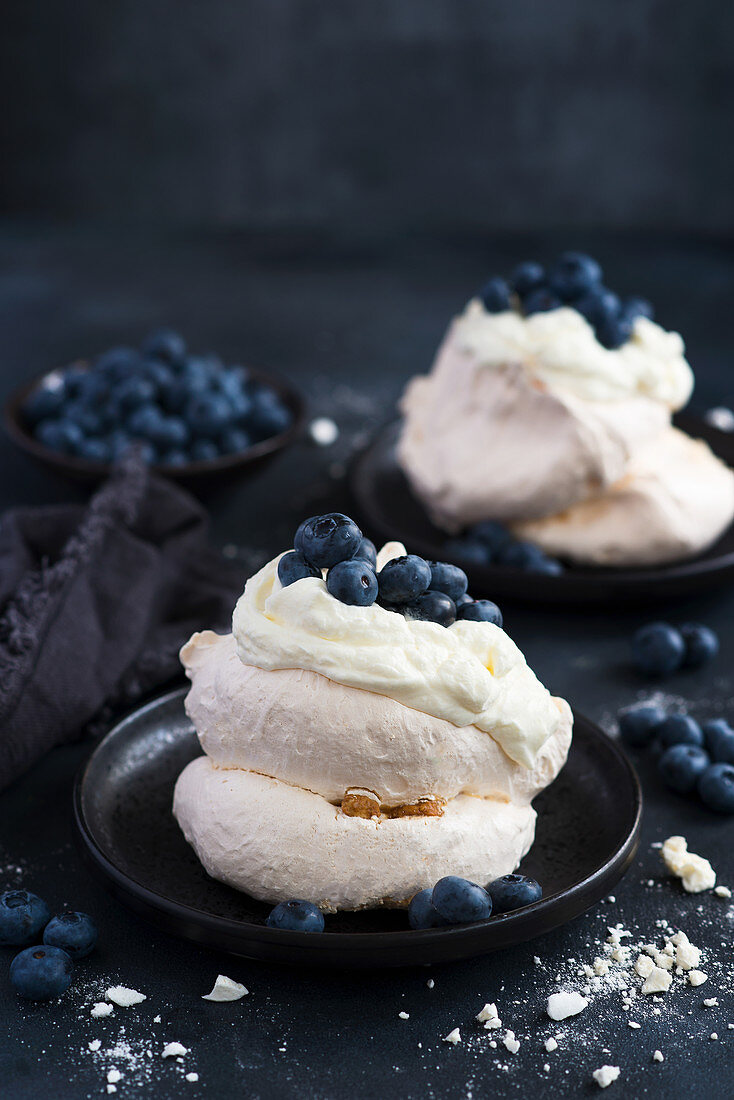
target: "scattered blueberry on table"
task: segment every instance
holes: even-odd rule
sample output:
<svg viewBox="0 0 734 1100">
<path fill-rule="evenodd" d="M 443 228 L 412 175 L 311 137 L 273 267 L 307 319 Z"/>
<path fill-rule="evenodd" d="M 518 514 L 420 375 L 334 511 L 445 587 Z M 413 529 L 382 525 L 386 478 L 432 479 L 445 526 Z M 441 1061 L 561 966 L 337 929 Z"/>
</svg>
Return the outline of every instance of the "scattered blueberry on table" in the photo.
<svg viewBox="0 0 734 1100">
<path fill-rule="evenodd" d="M 74 959 L 85 957 L 91 953 L 97 943 L 98 935 L 96 926 L 87 914 L 74 911 L 66 911 L 53 918 L 47 925 L 43 934 L 43 944 L 60 948 Z"/>
<path fill-rule="evenodd" d="M 444 546 L 451 558 L 469 563 L 500 566 L 548 575 L 560 575 L 563 571 L 563 565 L 556 559 L 551 557 L 533 543 L 517 539 L 498 521 L 483 521 L 468 529 L 459 537 L 448 540 Z"/>
<path fill-rule="evenodd" d="M 666 786 L 677 793 L 695 795 L 708 808 L 723 814 L 734 814 L 734 730 L 724 718 L 713 719 L 700 724 L 687 714 L 666 715 L 662 708 L 648 703 L 627 708 L 618 714 L 618 724 L 621 738 L 628 746 L 639 749 L 648 748 L 657 754 L 657 771 Z"/>
<path fill-rule="evenodd" d="M 655 314 L 648 300 L 635 296 L 622 299 L 603 284 L 603 273 L 598 261 L 583 253 L 568 251 L 560 255 L 547 269 L 535 261 L 526 262 L 516 267 L 508 282 L 498 276 L 490 279 L 480 291 L 479 296 L 488 312 L 495 313 L 516 309 L 526 316 L 567 307 L 573 308 L 590 323 L 600 344 L 611 350 L 619 348 L 633 336 L 635 320 L 641 317 L 652 320 Z"/>
<path fill-rule="evenodd" d="M 411 929 L 419 930 L 487 920 L 493 915 L 511 912 L 540 900 L 543 890 L 536 881 L 518 873 L 514 873 L 500 877 L 489 884 L 486 888 L 455 875 L 446 876 L 438 881 L 433 888 L 426 888 L 418 892 L 411 900 L 408 911 L 408 918 Z"/>
<path fill-rule="evenodd" d="M 656 622 L 645 625 L 636 632 L 632 641 L 632 665 L 642 674 L 649 677 L 663 677 L 671 674 L 683 667 L 694 668 L 700 667 L 716 656 L 719 650 L 719 641 L 714 631 L 702 624 L 688 623 L 678 628 L 664 622 Z"/>
<path fill-rule="evenodd" d="M 281 556 L 277 569 L 280 582 L 285 588 L 305 578 L 321 577 L 324 572 L 327 591 L 341 603 L 353 606 L 371 606 L 375 603 L 408 619 L 425 621 L 448 627 L 458 620 L 488 622 L 501 627 L 503 622 L 501 610 L 490 600 L 474 600 L 467 594 L 468 580 L 463 570 L 451 563 L 428 561 L 416 555 L 406 554 L 391 560 L 378 572 L 376 565 L 376 548 L 351 518 L 341 513 L 328 513 L 308 518 L 297 529 L 294 539 L 294 548 Z"/>
<path fill-rule="evenodd" d="M 319 933 L 324 931 L 325 924 L 323 914 L 317 906 L 307 900 L 293 899 L 277 904 L 266 919 L 266 925 L 271 928 L 283 930 Z"/>
<path fill-rule="evenodd" d="M 41 932 L 50 919 L 50 912 L 46 903 L 38 896 L 25 890 L 19 889 L 5 892 L 0 897 L 0 945 L 23 945 L 31 943 L 40 938 Z"/>
<path fill-rule="evenodd" d="M 139 443 L 145 462 L 174 467 L 240 453 L 253 445 L 285 431 L 291 424 L 293 415 L 274 388 L 252 377 L 242 365 L 225 366 L 215 355 L 200 356 L 189 353 L 181 335 L 162 328 L 150 334 L 137 349 L 124 347 L 109 349 L 88 363 L 76 364 L 47 376 L 29 395 L 22 408 L 23 419 L 37 441 L 60 454 L 107 464 L 117 459 L 134 443 Z"/>
<path fill-rule="evenodd" d="M 10 981 L 17 993 L 22 997 L 33 1000 L 45 1000 L 61 996 L 69 987 L 72 981 L 73 963 L 68 953 L 57 947 L 41 945 L 27 948 L 14 958 L 10 968 Z"/>
</svg>

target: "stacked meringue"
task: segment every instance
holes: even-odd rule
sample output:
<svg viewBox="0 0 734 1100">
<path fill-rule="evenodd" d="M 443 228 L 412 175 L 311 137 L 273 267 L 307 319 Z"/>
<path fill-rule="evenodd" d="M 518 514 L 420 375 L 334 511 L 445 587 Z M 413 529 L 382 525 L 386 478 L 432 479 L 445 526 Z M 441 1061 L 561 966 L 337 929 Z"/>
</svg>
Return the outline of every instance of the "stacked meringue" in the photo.
<svg viewBox="0 0 734 1100">
<path fill-rule="evenodd" d="M 734 474 L 704 445 L 671 426 L 672 413 L 686 405 L 694 384 L 680 335 L 662 329 L 645 315 L 635 317 L 629 340 L 616 347 L 605 347 L 582 312 L 568 305 L 526 315 L 511 306 L 492 313 L 476 298 L 450 326 L 429 376 L 412 379 L 401 402 L 404 419 L 397 460 L 436 524 L 451 532 L 489 518 L 507 522 L 518 537 L 529 539 L 547 551 L 579 562 L 610 565 L 656 564 L 698 554 L 717 539 L 734 517 Z"/>
<path fill-rule="evenodd" d="M 333 598 L 321 577 L 306 577 L 284 587 L 278 579 L 278 557 L 249 580 L 235 610 L 232 635 L 195 634 L 180 653 L 192 685 L 185 704 L 205 753 L 186 766 L 176 785 L 173 813 L 209 875 L 262 900 L 273 903 L 302 897 L 328 911 L 407 903 L 414 894 L 450 872 L 484 884 L 514 869 L 533 842 L 536 815 L 530 801 L 557 775 L 569 751 L 572 723 L 570 708 L 541 685 L 508 635 L 493 623 L 461 620 L 448 627 L 407 617 L 379 605 L 351 606 Z M 393 542 L 378 555 L 378 567 L 405 551 Z"/>
</svg>

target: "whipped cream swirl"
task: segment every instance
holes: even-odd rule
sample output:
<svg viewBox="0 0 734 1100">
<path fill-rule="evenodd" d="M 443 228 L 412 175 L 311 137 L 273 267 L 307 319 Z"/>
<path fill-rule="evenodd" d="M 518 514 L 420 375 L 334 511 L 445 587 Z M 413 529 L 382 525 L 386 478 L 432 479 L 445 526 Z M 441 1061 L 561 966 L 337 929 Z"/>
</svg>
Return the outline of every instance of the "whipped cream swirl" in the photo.
<svg viewBox="0 0 734 1100">
<path fill-rule="evenodd" d="M 265 669 L 303 669 L 317 672 L 338 683 L 392 698 L 407 706 L 460 726 L 474 725 L 493 737 L 512 760 L 531 768 L 542 745 L 557 729 L 562 718 L 551 696 L 529 668 L 521 652 L 504 631 L 486 622 L 459 621 L 446 628 L 430 622 L 411 620 L 376 605 L 361 607 L 346 605 L 332 598 L 321 578 L 306 578 L 284 588 L 277 577 L 277 557 L 249 580 L 233 614 L 233 632 L 241 661 Z"/>
<path fill-rule="evenodd" d="M 618 349 L 610 350 L 600 344 L 587 320 L 574 309 L 566 307 L 525 317 L 515 312 L 488 313 L 479 299 L 473 299 L 454 324 L 454 337 L 459 347 L 475 356 L 486 367 L 501 367 L 513 362 L 522 363 L 529 373 L 552 389 L 567 392 L 589 401 L 617 401 L 636 396 L 646 396 L 676 411 L 686 404 L 693 390 L 693 374 L 685 358 L 683 340 L 678 333 L 667 331 L 643 316 L 636 320 L 632 337 Z"/>
</svg>

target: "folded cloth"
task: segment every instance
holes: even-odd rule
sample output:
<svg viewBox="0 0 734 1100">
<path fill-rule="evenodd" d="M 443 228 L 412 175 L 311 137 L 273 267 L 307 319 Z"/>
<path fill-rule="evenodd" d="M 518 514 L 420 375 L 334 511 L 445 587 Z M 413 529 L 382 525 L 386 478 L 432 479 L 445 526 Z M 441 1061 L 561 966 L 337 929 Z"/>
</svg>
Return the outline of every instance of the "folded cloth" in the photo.
<svg viewBox="0 0 734 1100">
<path fill-rule="evenodd" d="M 136 455 L 125 460 L 86 507 L 64 506 L 13 510 L 0 522 L 0 790 L 54 746 L 80 737 L 91 723 L 173 679 L 180 670 L 177 652 L 193 631 L 213 624 L 228 628 L 232 608 L 243 587 L 243 575 L 207 542 L 206 512 L 186 491 L 152 475 Z"/>
</svg>

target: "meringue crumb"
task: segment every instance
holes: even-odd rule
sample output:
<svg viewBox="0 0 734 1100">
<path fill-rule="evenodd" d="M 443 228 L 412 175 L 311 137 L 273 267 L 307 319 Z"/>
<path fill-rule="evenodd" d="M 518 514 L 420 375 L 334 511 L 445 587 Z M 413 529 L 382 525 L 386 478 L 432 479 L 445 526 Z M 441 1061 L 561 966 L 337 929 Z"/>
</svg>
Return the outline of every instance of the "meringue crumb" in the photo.
<svg viewBox="0 0 734 1100">
<path fill-rule="evenodd" d="M 113 1005 L 106 1002 L 98 1002 L 91 1007 L 91 1017 L 98 1018 L 109 1016 L 113 1011 Z"/>
<path fill-rule="evenodd" d="M 655 1050 L 653 1054 L 653 1061 L 660 1063 L 664 1061 L 664 1056 L 660 1050 Z"/>
<path fill-rule="evenodd" d="M 163 1049 L 161 1053 L 161 1058 L 176 1057 L 182 1057 L 188 1053 L 188 1049 L 179 1042 L 175 1041 L 167 1044 Z"/>
<path fill-rule="evenodd" d="M 444 1037 L 442 1041 L 455 1045 L 461 1042 L 461 1038 L 460 1029 L 457 1027 Z"/>
<path fill-rule="evenodd" d="M 728 899 L 732 897 L 732 891 L 728 887 L 721 885 L 715 887 L 714 892 L 715 895 L 721 898 L 726 898 Z"/>
<path fill-rule="evenodd" d="M 606 1088 L 619 1078 L 620 1072 L 620 1067 L 605 1065 L 593 1072 L 592 1076 L 600 1088 Z"/>
<path fill-rule="evenodd" d="M 106 1087 L 106 1091 L 109 1096 L 117 1092 L 117 1088 L 115 1084 L 108 1083 Z"/>
<path fill-rule="evenodd" d="M 141 1003 L 147 999 L 146 995 L 127 987 L 121 986 L 109 987 L 106 993 L 106 999 L 121 1007 L 129 1007 Z"/>
<path fill-rule="evenodd" d="M 719 1002 L 717 997 L 712 997 L 710 998 L 704 999 L 703 1004 L 704 1006 L 709 1008 L 712 1007 L 718 1007 Z"/>
<path fill-rule="evenodd" d="M 702 985 L 708 980 L 708 976 L 706 973 L 693 969 L 688 972 L 688 980 L 691 985 L 695 987 Z"/>
<path fill-rule="evenodd" d="M 100 1050 L 101 1046 L 101 1040 L 96 1039 L 88 1043 L 88 1049 L 93 1052 Z"/>
<path fill-rule="evenodd" d="M 410 1018 L 408 1013 L 404 1011 L 399 1011 L 398 1015 L 400 1019 L 406 1020 Z"/>
<path fill-rule="evenodd" d="M 517 1040 L 513 1031 L 508 1028 L 503 1043 L 507 1050 L 511 1053 L 516 1054 L 520 1048 L 520 1042 Z"/>
<path fill-rule="evenodd" d="M 546 1063 L 545 1065 L 544 1063 L 543 1069 L 546 1073 L 550 1072 L 550 1064 Z"/>
<path fill-rule="evenodd" d="M 114 1084 L 118 1082 L 122 1079 L 122 1074 L 117 1068 L 113 1067 L 108 1071 L 107 1078 L 108 1083 Z"/>
<path fill-rule="evenodd" d="M 675 876 L 680 878 L 685 891 L 691 893 L 697 893 L 716 887 L 716 875 L 709 861 L 702 857 L 688 851 L 686 838 L 679 836 L 671 836 L 662 844 L 662 858 L 668 870 Z"/>
<path fill-rule="evenodd" d="M 339 437 L 339 430 L 335 422 L 330 417 L 316 417 L 309 425 L 308 431 L 311 438 L 316 445 L 325 447 L 333 444 Z"/>
<path fill-rule="evenodd" d="M 219 974 L 210 993 L 201 997 L 204 999 L 214 1002 L 230 1002 L 238 1000 L 244 996 L 249 994 L 249 990 L 245 986 L 222 974 Z"/>
<path fill-rule="evenodd" d="M 475 1018 L 478 1022 L 482 1023 L 493 1020 L 498 1018 L 498 1012 L 495 1003 L 486 1003 Z"/>
<path fill-rule="evenodd" d="M 426 983 L 428 989 L 433 989 L 435 985 L 435 983 L 434 979 L 430 978 L 429 978 Z"/>
<path fill-rule="evenodd" d="M 192 1083 L 198 1082 L 199 1078 L 199 1074 L 195 1072 L 190 1072 L 185 1075 L 185 1080 Z"/>
<path fill-rule="evenodd" d="M 587 999 L 576 992 L 560 992 L 550 995 L 547 1002 L 547 1013 L 550 1018 L 556 1021 L 562 1020 L 570 1016 L 576 1015 L 585 1009 L 589 1003 Z"/>
<path fill-rule="evenodd" d="M 710 1039 L 714 1041 L 718 1040 L 718 1035 L 716 1032 L 712 1032 L 709 1037 Z"/>
<path fill-rule="evenodd" d="M 558 1044 L 557 1040 L 553 1037 L 549 1037 L 545 1042 L 545 1050 L 548 1052 L 552 1052 L 558 1049 Z"/>
<path fill-rule="evenodd" d="M 672 976 L 667 970 L 654 966 L 652 971 L 646 979 L 642 987 L 641 992 L 646 995 L 653 993 L 665 992 L 670 988 L 672 981 Z"/>
<path fill-rule="evenodd" d="M 154 1017 L 152 1022 L 156 1024 L 162 1023 L 162 1019 L 160 1014 L 159 1014 Z"/>
<path fill-rule="evenodd" d="M 629 1020 L 628 1021 L 628 1026 L 632 1029 L 640 1029 L 641 1025 L 637 1022 Z"/>
</svg>

